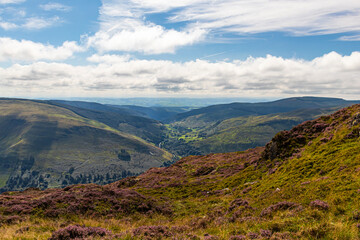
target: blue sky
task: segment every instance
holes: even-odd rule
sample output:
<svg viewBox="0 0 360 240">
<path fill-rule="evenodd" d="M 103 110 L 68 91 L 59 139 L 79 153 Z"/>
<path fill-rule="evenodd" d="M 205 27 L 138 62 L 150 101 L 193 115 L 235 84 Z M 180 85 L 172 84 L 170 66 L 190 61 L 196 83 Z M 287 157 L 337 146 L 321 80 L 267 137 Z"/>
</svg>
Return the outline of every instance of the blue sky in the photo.
<svg viewBox="0 0 360 240">
<path fill-rule="evenodd" d="M 48 97 L 52 98 L 73 97 L 204 97 L 276 98 L 307 95 L 340 97 L 350 99 L 358 98 L 360 85 L 360 2 L 356 0 L 305 0 L 301 1 L 285 0 L 272 1 L 268 0 L 180 0 L 176 1 L 156 0 L 78 0 L 74 1 L 22 0 L 0 0 L 0 97 Z"/>
</svg>

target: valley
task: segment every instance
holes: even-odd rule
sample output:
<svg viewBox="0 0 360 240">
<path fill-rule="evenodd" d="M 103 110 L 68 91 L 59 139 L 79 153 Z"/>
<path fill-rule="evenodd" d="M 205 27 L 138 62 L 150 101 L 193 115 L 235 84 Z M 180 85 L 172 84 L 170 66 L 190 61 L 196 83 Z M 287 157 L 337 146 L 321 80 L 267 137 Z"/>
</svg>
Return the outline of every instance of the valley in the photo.
<svg viewBox="0 0 360 240">
<path fill-rule="evenodd" d="M 124 239 L 324 239 L 359 239 L 360 180 L 360 154 L 359 149 L 360 105 L 354 105 L 329 115 L 301 123 L 290 130 L 278 132 L 266 146 L 237 152 L 185 157 L 169 167 L 153 168 L 138 176 L 131 177 L 103 186 L 92 184 L 71 186 L 61 189 L 50 189 L 43 191 L 36 189 L 29 189 L 23 192 L 8 192 L 0 195 L 1 220 L 3 224 L 0 228 L 4 239 L 10 239 L 15 236 L 19 238 L 61 239 L 70 236 L 81 238 Z"/>
<path fill-rule="evenodd" d="M 0 99 L 0 130 L 2 134 L 0 140 L 0 188 L 2 192 L 12 190 L 23 190 L 33 186 L 42 189 L 89 183 L 106 184 L 119 180 L 125 177 L 138 175 L 153 167 L 169 166 L 183 157 L 209 154 L 241 151 L 265 145 L 277 132 L 290 129 L 297 124 L 331 113 L 342 107 L 355 103 L 341 99 L 302 97 L 263 103 L 236 103 L 217 105 L 196 109 L 185 107 L 157 107 L 119 106 L 80 101 Z"/>
</svg>

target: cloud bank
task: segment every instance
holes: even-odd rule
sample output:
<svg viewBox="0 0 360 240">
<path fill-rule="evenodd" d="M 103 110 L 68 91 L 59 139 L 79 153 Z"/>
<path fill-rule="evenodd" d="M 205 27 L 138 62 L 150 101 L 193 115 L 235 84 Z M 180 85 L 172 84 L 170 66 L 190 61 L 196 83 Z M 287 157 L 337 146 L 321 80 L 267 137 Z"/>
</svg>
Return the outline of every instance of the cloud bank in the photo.
<svg viewBox="0 0 360 240">
<path fill-rule="evenodd" d="M 360 93 L 360 82 L 358 78 L 360 74 L 360 52 L 354 52 L 347 57 L 334 52 L 325 55 L 310 61 L 299 59 L 286 59 L 269 55 L 265 57 L 255 58 L 250 57 L 243 61 L 237 60 L 229 62 L 225 61 L 215 62 L 200 60 L 185 62 L 179 62 L 135 59 L 130 56 L 104 55 L 94 55 L 88 59 L 89 65 L 75 66 L 63 63 L 52 63 L 38 62 L 26 65 L 15 64 L 7 68 L 0 68 L 2 79 L 0 83 L 0 95 L 5 96 L 24 96 L 28 93 L 44 96 L 88 96 L 108 97 L 139 96 L 206 96 L 277 97 L 292 95 L 341 96 L 355 99 Z"/>
</svg>

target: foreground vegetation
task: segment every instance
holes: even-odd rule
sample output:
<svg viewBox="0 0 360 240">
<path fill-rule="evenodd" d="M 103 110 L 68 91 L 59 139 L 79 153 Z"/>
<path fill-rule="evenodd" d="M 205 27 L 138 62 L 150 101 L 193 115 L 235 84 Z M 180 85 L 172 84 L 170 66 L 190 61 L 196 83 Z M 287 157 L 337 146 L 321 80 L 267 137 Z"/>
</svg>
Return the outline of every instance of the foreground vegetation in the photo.
<svg viewBox="0 0 360 240">
<path fill-rule="evenodd" d="M 130 177 L 105 186 L 92 185 L 75 185 L 60 189 L 50 189 L 43 191 L 32 189 L 22 192 L 8 192 L 0 195 L 1 231 L 3 239 L 87 239 L 91 238 L 108 239 L 350 239 L 360 239 L 360 105 L 356 105 L 331 115 L 303 123 L 290 130 L 278 133 L 266 146 L 240 152 L 186 157 L 167 168 L 153 168 L 138 177 Z"/>
</svg>

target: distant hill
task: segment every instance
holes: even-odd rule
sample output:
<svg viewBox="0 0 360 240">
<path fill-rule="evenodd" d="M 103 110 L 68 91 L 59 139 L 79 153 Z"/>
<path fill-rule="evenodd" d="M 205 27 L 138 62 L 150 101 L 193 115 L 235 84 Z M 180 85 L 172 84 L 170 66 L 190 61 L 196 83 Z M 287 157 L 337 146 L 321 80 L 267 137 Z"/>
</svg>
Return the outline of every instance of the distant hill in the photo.
<svg viewBox="0 0 360 240">
<path fill-rule="evenodd" d="M 177 114 L 186 112 L 191 110 L 193 108 L 189 107 L 147 107 L 128 105 L 119 105 L 121 106 L 115 105 L 110 105 L 112 106 L 121 109 L 128 109 L 131 114 L 145 117 L 156 120 L 165 122 L 170 119 L 176 116 Z"/>
<path fill-rule="evenodd" d="M 278 132 L 266 146 L 239 152 L 212 154 L 204 156 L 189 156 L 166 168 L 153 168 L 136 177 L 130 177 L 105 186 L 99 186 L 94 184 L 69 186 L 63 189 L 51 189 L 44 191 L 30 189 L 24 192 L 10 192 L 0 195 L 1 231 L 7 233 L 2 236 L 5 240 L 15 237 L 26 239 L 36 236 L 41 239 L 68 239 L 71 235 L 79 238 L 126 239 L 244 239 L 332 239 L 337 240 L 350 239 L 360 239 L 360 105 L 354 105 L 330 115 L 300 124 L 288 131 Z"/>
<path fill-rule="evenodd" d="M 236 102 L 251 102 L 255 101 L 258 102 L 262 101 L 263 102 L 268 100 L 268 98 L 255 98 L 219 98 L 177 98 L 165 98 L 163 97 L 155 98 L 148 97 L 128 98 L 78 98 L 73 98 L 63 99 L 72 102 L 72 101 L 89 102 L 94 102 L 103 104 L 108 105 L 120 105 L 150 107 L 189 107 L 196 108 L 208 106 L 212 105 L 229 103 Z"/>
<path fill-rule="evenodd" d="M 159 166 L 172 159 L 171 154 L 133 135 L 121 131 L 103 123 L 78 114 L 87 112 L 78 109 L 74 110 L 58 106 L 44 102 L 24 100 L 0 99 L 0 186 L 4 189 L 24 189 L 28 187 L 58 187 L 71 184 L 91 182 L 104 183 L 114 181 L 126 176 L 138 174 L 154 166 Z"/>
<path fill-rule="evenodd" d="M 171 121 L 182 121 L 190 117 L 196 118 L 197 125 L 202 123 L 205 124 L 208 122 L 219 121 L 236 117 L 247 116 L 255 116 L 279 113 L 289 112 L 301 109 L 332 108 L 330 107 L 343 107 L 358 103 L 360 102 L 360 101 L 347 101 L 343 99 L 335 98 L 309 97 L 298 97 L 294 98 L 289 98 L 270 102 L 256 103 L 236 103 L 215 105 L 194 110 L 176 115 Z"/>
<path fill-rule="evenodd" d="M 48 101 L 48 103 L 66 108 L 78 114 L 83 117 L 95 120 L 121 131 L 137 136 L 165 149 L 178 156 L 198 155 L 212 153 L 237 151 L 264 145 L 279 131 L 288 129 L 304 121 L 313 119 L 322 115 L 331 113 L 343 107 L 357 102 L 334 98 L 300 97 L 261 103 L 236 103 L 216 105 L 192 110 L 188 107 L 147 107 L 126 105 L 120 106 L 78 101 Z"/>
<path fill-rule="evenodd" d="M 263 103 L 236 103 L 211 106 L 194 110 L 176 115 L 170 122 L 168 126 L 170 130 L 169 138 L 164 141 L 164 148 L 183 146 L 171 140 L 175 138 L 182 141 L 187 146 L 186 151 L 180 151 L 183 152 L 190 151 L 202 154 L 228 152 L 244 150 L 255 147 L 265 145 L 277 132 L 290 129 L 294 126 L 304 121 L 314 119 L 322 115 L 330 114 L 339 109 L 356 103 L 360 101 L 347 101 L 342 99 L 334 98 L 298 97 Z"/>
</svg>

